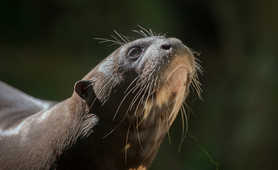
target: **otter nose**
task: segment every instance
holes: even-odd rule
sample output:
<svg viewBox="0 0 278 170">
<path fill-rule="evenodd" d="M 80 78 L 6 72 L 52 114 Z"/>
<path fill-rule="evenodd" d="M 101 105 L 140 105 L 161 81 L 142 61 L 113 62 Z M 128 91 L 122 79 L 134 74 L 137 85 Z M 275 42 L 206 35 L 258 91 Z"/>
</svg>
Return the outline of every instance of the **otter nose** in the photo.
<svg viewBox="0 0 278 170">
<path fill-rule="evenodd" d="M 182 41 L 176 38 L 168 38 L 169 45 L 170 43 L 172 46 L 173 47 L 178 48 L 178 47 L 183 45 Z"/>
<path fill-rule="evenodd" d="M 173 38 L 167 38 L 169 39 L 165 39 L 167 40 L 161 44 L 160 49 L 168 51 L 169 50 L 173 49 L 173 48 L 175 49 L 180 47 L 184 45 L 183 44 L 179 39 Z"/>
<path fill-rule="evenodd" d="M 170 50 L 172 47 L 173 46 L 169 43 L 165 43 L 163 44 L 159 47 L 163 50 Z"/>
</svg>

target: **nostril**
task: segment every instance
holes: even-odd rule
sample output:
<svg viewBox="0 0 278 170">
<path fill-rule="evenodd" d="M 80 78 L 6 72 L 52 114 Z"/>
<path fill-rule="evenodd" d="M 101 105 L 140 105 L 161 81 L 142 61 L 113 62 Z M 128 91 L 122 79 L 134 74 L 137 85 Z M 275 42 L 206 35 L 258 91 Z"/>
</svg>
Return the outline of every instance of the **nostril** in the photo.
<svg viewBox="0 0 278 170">
<path fill-rule="evenodd" d="M 161 44 L 161 49 L 166 50 L 167 50 L 171 49 L 171 45 L 169 44 L 163 44 L 162 46 Z"/>
</svg>

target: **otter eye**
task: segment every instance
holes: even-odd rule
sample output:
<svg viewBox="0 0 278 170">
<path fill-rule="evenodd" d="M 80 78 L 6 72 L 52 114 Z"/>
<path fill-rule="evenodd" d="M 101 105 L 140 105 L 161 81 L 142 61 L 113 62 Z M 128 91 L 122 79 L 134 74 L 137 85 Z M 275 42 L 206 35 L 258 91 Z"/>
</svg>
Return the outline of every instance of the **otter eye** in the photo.
<svg viewBox="0 0 278 170">
<path fill-rule="evenodd" d="M 142 48 L 138 46 L 134 47 L 133 47 L 130 49 L 129 50 L 127 54 L 130 59 L 134 60 L 138 59 L 141 55 L 143 51 L 143 48 Z"/>
</svg>

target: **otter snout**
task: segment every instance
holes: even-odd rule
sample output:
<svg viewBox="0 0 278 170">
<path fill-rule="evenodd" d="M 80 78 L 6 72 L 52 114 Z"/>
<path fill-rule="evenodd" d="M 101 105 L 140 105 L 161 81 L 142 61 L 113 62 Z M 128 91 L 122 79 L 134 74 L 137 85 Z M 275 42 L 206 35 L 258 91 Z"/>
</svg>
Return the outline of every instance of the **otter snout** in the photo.
<svg viewBox="0 0 278 170">
<path fill-rule="evenodd" d="M 160 49 L 163 50 L 167 51 L 180 48 L 183 48 L 184 46 L 181 40 L 180 40 L 176 38 L 166 38 L 162 43 L 160 46 Z"/>
<path fill-rule="evenodd" d="M 176 53 L 181 51 L 185 52 L 186 50 L 186 48 L 182 41 L 176 38 L 155 37 L 154 37 L 153 40 L 152 44 L 150 45 L 146 51 L 145 56 L 144 54 L 143 60 L 153 59 L 156 58 L 156 60 L 159 60 L 165 57 L 167 57 L 167 58 L 171 56 L 176 55 Z"/>
<path fill-rule="evenodd" d="M 182 43 L 182 41 L 176 38 L 168 38 L 162 37 L 164 38 L 158 38 L 153 44 L 149 52 L 153 53 L 151 54 L 153 55 L 148 55 L 152 57 L 156 56 L 158 60 L 170 60 L 175 56 L 180 55 L 184 55 L 188 54 L 189 49 Z"/>
</svg>

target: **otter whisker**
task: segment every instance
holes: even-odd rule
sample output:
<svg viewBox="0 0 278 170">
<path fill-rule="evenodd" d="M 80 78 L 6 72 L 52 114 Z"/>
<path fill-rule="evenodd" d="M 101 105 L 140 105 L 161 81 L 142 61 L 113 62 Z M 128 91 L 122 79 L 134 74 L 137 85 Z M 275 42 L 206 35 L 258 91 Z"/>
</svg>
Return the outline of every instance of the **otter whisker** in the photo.
<svg viewBox="0 0 278 170">
<path fill-rule="evenodd" d="M 185 132 L 184 134 L 185 128 L 185 121 L 184 123 L 185 119 L 183 111 L 183 109 L 181 108 L 180 110 L 181 114 L 180 112 L 181 117 L 182 129 L 181 135 L 180 144 L 182 143 L 182 139 L 183 139 Z"/>
<path fill-rule="evenodd" d="M 133 99 L 129 108 L 129 110 L 131 110 L 133 106 L 136 102 L 138 98 L 142 93 L 143 92 L 146 85 L 147 84 L 142 84 L 137 87 L 141 87 L 141 88 L 137 93 Z M 135 113 L 136 115 L 136 112 Z"/>
<path fill-rule="evenodd" d="M 127 165 L 127 154 L 128 148 L 126 148 L 128 144 L 128 141 L 130 129 L 130 124 L 129 127 L 128 127 L 125 141 L 124 155 L 125 162 Z"/>
<path fill-rule="evenodd" d="M 149 98 L 151 94 L 152 88 L 153 90 L 154 82 L 156 80 L 152 80 L 151 84 L 150 82 L 151 86 L 148 88 L 148 92 L 147 97 L 144 104 L 144 108 L 145 108 L 143 117 L 139 123 L 138 126 L 139 126 L 143 123 L 145 119 L 148 115 L 144 115 L 146 114 L 150 114 L 148 113 L 146 113 L 147 105 L 148 100 L 149 102 Z M 153 103 L 151 101 L 151 107 Z M 150 110 L 149 111 L 150 113 Z"/>
<path fill-rule="evenodd" d="M 154 100 L 154 95 L 152 95 L 155 91 L 156 85 L 158 78 L 157 76 L 153 81 L 152 86 L 153 87 L 149 88 L 149 95 L 151 95 L 151 106 L 153 106 Z M 143 118 L 142 121 L 138 124 L 140 125 L 144 120 Z M 145 102 L 145 107 L 143 108 L 146 108 L 146 104 Z M 149 97 L 150 96 L 146 97 L 149 98 Z M 148 101 L 148 100 L 149 99 L 145 100 Z"/>
<path fill-rule="evenodd" d="M 181 151 L 181 148 L 184 141 L 187 136 L 188 130 L 188 126 L 189 128 L 188 123 L 188 119 L 185 108 L 184 109 L 184 105 L 182 105 L 181 110 L 182 126 L 182 134 L 180 142 L 178 149 L 178 151 Z M 184 125 L 185 123 L 185 127 Z"/>
<path fill-rule="evenodd" d="M 181 109 L 183 114 L 182 115 L 184 116 L 185 126 L 185 131 L 183 130 L 185 133 L 186 134 L 187 134 L 189 129 L 188 118 L 185 107 L 184 106 L 183 104 L 181 107 Z"/>
<path fill-rule="evenodd" d="M 126 111 L 124 115 L 124 118 L 123 119 L 128 116 L 128 114 L 130 107 L 131 104 L 129 104 L 128 109 L 127 107 Z M 131 92 L 134 90 L 132 89 L 137 89 L 141 86 L 135 86 L 128 91 Z M 133 100 L 130 102 L 131 103 Z M 133 97 L 133 99 L 134 99 L 134 98 Z"/>
<path fill-rule="evenodd" d="M 155 35 L 153 31 L 150 29 L 149 30 L 150 33 L 153 37 Z"/>
<path fill-rule="evenodd" d="M 138 25 L 139 29 L 140 29 L 148 35 L 151 36 L 155 36 L 151 29 L 148 29 L 140 25 Z"/>
<path fill-rule="evenodd" d="M 132 110 L 133 106 L 134 106 L 138 99 L 139 99 L 140 101 L 139 96 L 141 96 L 145 89 L 145 87 L 146 85 L 142 87 L 137 93 L 132 101 L 131 105 L 130 106 L 130 110 Z M 136 111 L 134 113 L 136 116 Z"/>
<path fill-rule="evenodd" d="M 153 95 L 155 92 L 157 88 L 157 85 L 158 77 L 155 78 L 154 86 L 151 93 L 152 94 L 152 98 L 151 102 L 152 100 L 152 106 L 154 102 L 154 95 Z"/>
<path fill-rule="evenodd" d="M 134 99 L 140 95 L 139 93 L 142 93 L 140 92 L 143 88 L 142 87 L 144 84 L 142 80 L 142 78 L 141 80 L 139 76 L 137 77 L 140 79 L 137 79 L 135 86 L 130 89 L 130 90 L 128 91 L 133 93 L 141 87 L 142 88 L 138 91 L 137 92 L 135 96 L 133 98 L 129 105 L 128 109 L 127 109 L 125 114 L 127 114 L 129 110 L 131 110 L 133 106 L 133 104 L 135 104 L 137 99 Z"/>
<path fill-rule="evenodd" d="M 140 99 L 138 103 L 136 108 L 135 113 L 137 113 L 139 106 L 140 104 L 141 106 L 141 102 L 143 105 L 143 99 L 144 99 L 150 85 L 150 83 L 147 83 L 144 89 L 144 93 L 142 94 Z"/>
<path fill-rule="evenodd" d="M 147 96 L 145 100 L 144 109 L 146 106 L 146 104 L 148 100 L 150 93 L 150 91 L 153 87 L 154 80 L 151 78 L 154 76 L 152 76 L 155 70 L 153 70 L 148 77 L 146 81 L 147 86 L 145 86 L 145 91 L 142 96 L 141 99 L 140 99 L 135 112 L 137 112 L 137 109 L 139 105 L 143 102 L 143 98 L 144 100 L 146 93 L 147 95 Z"/>
<path fill-rule="evenodd" d="M 135 110 L 135 114 L 138 112 L 139 105 L 141 105 L 142 101 L 142 100 L 144 97 L 149 85 L 150 85 L 149 83 L 145 83 L 145 84 L 142 89 L 139 95 L 136 95 L 138 96 L 136 97 L 141 96 L 140 100 L 138 101 L 137 106 Z M 139 130 L 139 116 L 141 119 L 141 115 L 134 115 L 136 116 L 136 125 L 137 137 L 140 148 L 143 150 L 143 148 L 140 135 Z"/>
<path fill-rule="evenodd" d="M 144 90 L 145 88 L 144 92 L 145 91 L 141 97 L 140 101 L 138 103 L 136 108 L 135 113 L 137 113 L 138 107 L 142 102 L 143 105 L 143 100 L 141 99 L 145 98 L 146 93 L 147 95 L 147 96 L 146 100 L 144 104 L 144 108 L 146 109 L 146 104 L 148 100 L 150 93 L 150 92 L 152 89 L 154 82 L 153 78 L 150 83 L 149 81 L 147 86 L 145 86 Z M 138 122 L 139 116 L 135 117 L 137 118 L 136 121 L 137 119 L 136 124 L 137 134 L 138 134 L 137 136 L 140 147 L 141 145 L 141 139 L 139 131 L 139 127 L 140 125 L 144 120 L 144 115 L 141 116 L 140 114 L 141 120 L 142 121 Z M 142 110 L 145 111 L 147 110 Z M 147 114 L 146 112 L 145 114 Z"/>
<path fill-rule="evenodd" d="M 139 83 L 137 82 L 140 81 L 140 79 L 138 79 L 138 81 L 136 81 L 136 85 L 132 88 L 129 90 L 133 93 L 135 93 L 135 91 L 139 89 L 141 86 L 142 85 L 138 85 Z M 135 95 L 130 103 L 128 108 L 127 111 L 131 110 L 132 108 L 132 106 L 135 101 L 135 97 L 137 96 L 141 89 L 135 94 Z"/>
<path fill-rule="evenodd" d="M 148 94 L 146 100 L 145 105 L 146 107 L 146 104 L 148 101 L 151 94 L 152 88 L 153 90 L 154 82 L 156 80 L 152 80 L 151 84 L 150 82 L 151 85 L 148 90 Z"/>
<path fill-rule="evenodd" d="M 202 90 L 200 86 L 201 86 L 201 84 L 197 76 L 196 76 L 192 79 L 192 83 L 191 84 L 193 88 L 197 94 L 197 96 L 201 99 L 202 99 L 201 92 L 202 94 Z"/>
<path fill-rule="evenodd" d="M 118 32 L 118 31 L 115 30 L 113 31 L 115 35 L 119 37 L 121 41 L 125 44 L 129 42 L 129 39 L 125 36 Z"/>
<path fill-rule="evenodd" d="M 126 43 L 122 42 L 122 40 L 118 38 L 114 35 L 111 35 L 111 38 L 116 41 L 119 42 L 119 43 L 121 46 L 125 44 Z"/>
<path fill-rule="evenodd" d="M 135 86 L 136 86 L 138 79 L 139 81 L 140 76 L 138 75 L 129 85 L 124 92 L 124 93 L 128 93 L 126 92 L 129 91 L 134 82 L 135 83 L 136 82 Z M 134 87 L 134 86 L 133 85 L 133 87 Z M 132 90 L 131 89 L 131 91 L 132 91 Z"/>
<path fill-rule="evenodd" d="M 122 42 L 117 41 L 112 39 L 102 38 L 97 38 L 99 37 L 93 39 L 99 40 L 100 43 L 110 43 L 112 44 L 108 46 L 113 46 L 114 45 L 119 46 L 123 45 Z"/>
<path fill-rule="evenodd" d="M 118 107 L 115 114 L 114 115 L 113 119 L 114 121 L 116 117 L 122 104 L 125 100 L 127 96 L 131 93 L 131 90 L 130 90 L 127 92 L 126 92 L 131 86 L 135 81 L 136 83 L 136 79 L 137 81 L 139 77 L 138 75 L 130 84 L 125 91 L 126 94 L 125 95 L 122 99 L 119 105 L 118 106 Z"/>
<path fill-rule="evenodd" d="M 136 116 L 136 128 L 137 136 L 137 140 L 141 150 L 143 150 L 143 147 L 140 135 L 139 130 L 138 124 L 139 122 L 139 118 L 140 117 Z"/>
<path fill-rule="evenodd" d="M 196 57 L 194 57 L 193 63 L 194 71 L 193 69 L 193 74 L 191 76 L 192 83 L 191 84 L 191 88 L 192 86 L 195 92 L 196 92 L 198 97 L 201 99 L 202 99 L 201 92 L 202 94 L 201 84 L 199 80 L 198 74 L 201 74 L 202 76 L 203 72 L 202 68 L 200 64 L 200 60 Z M 192 55 L 195 53 L 194 51 Z"/>
<path fill-rule="evenodd" d="M 164 121 L 166 121 L 166 125 L 168 130 L 167 133 L 168 140 L 171 145 L 171 141 L 170 130 L 169 130 L 171 125 L 169 119 L 165 118 L 164 119 L 163 117 Z M 167 112 L 169 112 L 172 113 L 171 112 L 167 106 Z M 162 116 L 166 116 L 168 115 L 164 115 Z M 170 114 L 170 115 L 171 115 L 172 114 Z"/>
<path fill-rule="evenodd" d="M 148 35 L 144 32 L 141 30 L 131 30 L 134 32 L 138 34 L 143 37 L 148 37 Z"/>
<path fill-rule="evenodd" d="M 125 118 L 129 115 L 128 114 L 129 109 L 127 109 L 124 115 L 123 116 L 123 117 L 115 127 L 110 130 L 107 134 L 103 136 L 103 139 L 107 137 L 113 133 L 119 126 L 120 128 L 120 125 L 124 122 Z M 128 91 L 132 92 L 133 90 L 134 89 L 138 89 L 140 86 L 137 85 L 139 80 L 141 80 L 139 78 L 135 81 L 136 83 L 136 85 Z"/>
<path fill-rule="evenodd" d="M 138 80 L 135 85 L 137 88 L 138 86 L 138 88 L 143 86 L 144 84 L 144 83 L 141 78 L 139 79 Z M 133 94 L 137 89 L 136 88 L 132 90 Z"/>
<path fill-rule="evenodd" d="M 107 137 L 113 133 L 116 129 L 120 127 L 120 126 L 124 121 L 127 116 L 128 116 L 127 112 L 128 114 L 128 109 L 125 114 L 124 113 L 123 117 L 116 126 L 111 129 L 107 134 L 102 137 L 103 139 Z"/>
<path fill-rule="evenodd" d="M 119 126 L 115 126 L 115 127 L 110 130 L 112 131 L 110 131 L 101 138 L 104 139 L 113 133 Z"/>
<path fill-rule="evenodd" d="M 145 93 L 143 95 L 144 97 L 146 92 L 146 94 L 147 96 L 145 100 L 144 107 L 145 108 L 146 108 L 146 104 L 148 101 L 150 94 L 150 92 L 153 86 L 154 80 L 152 79 L 151 78 L 150 83 L 149 81 L 147 88 L 146 86 L 146 90 Z"/>
<path fill-rule="evenodd" d="M 158 77 L 158 75 L 155 79 L 154 85 L 153 89 L 152 94 L 155 93 L 156 88 L 157 90 Z"/>
</svg>

